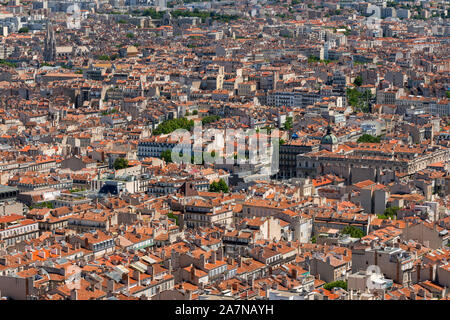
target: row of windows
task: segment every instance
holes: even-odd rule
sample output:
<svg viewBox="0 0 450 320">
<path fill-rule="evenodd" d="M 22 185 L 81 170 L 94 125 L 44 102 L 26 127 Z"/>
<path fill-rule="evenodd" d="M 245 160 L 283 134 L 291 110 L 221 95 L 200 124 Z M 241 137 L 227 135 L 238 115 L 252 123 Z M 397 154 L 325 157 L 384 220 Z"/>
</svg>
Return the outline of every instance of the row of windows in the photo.
<svg viewBox="0 0 450 320">
<path fill-rule="evenodd" d="M 35 234 L 30 234 L 22 235 L 17 237 L 11 238 L 5 240 L 7 246 L 13 245 L 17 242 L 26 240 L 30 239 L 35 238 Z"/>
<path fill-rule="evenodd" d="M 186 222 L 186 226 L 189 228 L 193 228 L 203 226 L 207 226 L 208 224 L 209 223 L 195 222 Z"/>
<path fill-rule="evenodd" d="M 282 257 L 279 255 L 277 255 L 273 257 L 267 259 L 267 263 L 271 263 L 275 261 L 280 259 Z"/>
<path fill-rule="evenodd" d="M 93 247 L 94 251 L 101 250 L 114 246 L 114 242 L 111 238 L 111 240 L 106 241 L 96 244 L 93 245 Z"/>
<path fill-rule="evenodd" d="M 213 269 L 211 270 L 209 275 L 210 277 L 214 277 L 216 275 L 224 273 L 226 271 L 227 265 L 223 265 L 225 266 L 222 266 L 218 268 Z"/>
<path fill-rule="evenodd" d="M 11 230 L 7 230 L 1 233 L 2 237 L 7 237 L 11 236 L 28 232 L 39 229 L 38 228 L 37 225 L 31 225 L 22 227 L 19 228 L 15 228 Z"/>
</svg>

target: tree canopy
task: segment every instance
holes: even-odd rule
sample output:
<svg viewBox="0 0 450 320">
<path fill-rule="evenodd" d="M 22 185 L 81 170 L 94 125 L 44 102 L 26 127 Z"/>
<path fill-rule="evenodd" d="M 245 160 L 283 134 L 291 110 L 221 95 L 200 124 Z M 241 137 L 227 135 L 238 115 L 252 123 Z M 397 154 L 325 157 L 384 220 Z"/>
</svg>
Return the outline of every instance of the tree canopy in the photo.
<svg viewBox="0 0 450 320">
<path fill-rule="evenodd" d="M 373 136 L 369 134 L 364 134 L 359 138 L 358 138 L 357 142 L 360 143 L 380 143 L 381 141 L 381 137 L 379 136 Z"/>
<path fill-rule="evenodd" d="M 359 87 L 360 86 L 362 85 L 363 81 L 363 80 L 361 76 L 357 76 L 354 81 L 354 84 Z"/>
<path fill-rule="evenodd" d="M 128 160 L 124 158 L 117 158 L 114 162 L 114 164 L 113 165 L 115 170 L 123 169 L 128 167 Z"/>
<path fill-rule="evenodd" d="M 174 219 L 177 226 L 179 226 L 179 216 L 174 214 L 173 212 L 169 212 L 168 217 L 169 218 Z"/>
<path fill-rule="evenodd" d="M 348 234 L 350 237 L 355 238 L 360 238 L 364 236 L 364 232 L 360 229 L 353 226 L 346 226 L 342 231 L 343 234 Z"/>
<path fill-rule="evenodd" d="M 207 124 L 215 122 L 220 119 L 220 116 L 214 115 L 209 115 L 211 116 L 207 116 L 203 118 L 202 119 L 202 125 Z"/>
<path fill-rule="evenodd" d="M 167 134 L 172 132 L 178 129 L 184 129 L 188 130 L 188 131 L 192 129 L 194 125 L 194 121 L 183 117 L 184 118 L 179 118 L 167 120 L 163 122 L 153 131 L 153 135 Z"/>
<path fill-rule="evenodd" d="M 170 163 L 172 162 L 171 153 L 173 151 L 169 150 L 166 150 L 161 153 L 161 157 L 166 163 Z"/>
<path fill-rule="evenodd" d="M 378 218 L 383 219 L 396 219 L 397 217 L 397 212 L 400 208 L 395 206 L 393 207 L 389 207 L 385 209 L 384 214 L 380 215 L 378 215 Z"/>
<path fill-rule="evenodd" d="M 209 191 L 212 192 L 222 192 L 227 193 L 229 192 L 229 188 L 225 181 L 222 179 L 221 179 L 217 182 L 215 181 L 210 184 Z"/>
<path fill-rule="evenodd" d="M 287 117 L 285 122 L 284 124 L 284 128 L 285 130 L 289 130 L 292 129 L 293 125 L 293 118 L 291 117 Z"/>
<path fill-rule="evenodd" d="M 174 10 L 170 12 L 173 18 L 182 17 L 196 17 L 200 18 L 204 22 L 208 18 L 219 21 L 223 22 L 228 23 L 239 18 L 239 16 L 237 15 L 220 14 L 215 12 L 205 11 L 201 11 L 197 9 L 192 10 L 194 11 L 182 10 Z M 162 19 L 166 11 L 157 11 L 153 8 L 149 8 L 141 12 L 137 10 L 132 12 L 137 15 L 140 14 L 143 16 L 149 16 L 153 19 Z"/>
<path fill-rule="evenodd" d="M 324 289 L 329 290 L 333 289 L 333 288 L 337 287 L 344 288 L 342 289 L 347 290 L 347 282 L 345 281 L 339 280 L 337 281 L 331 282 L 324 285 Z"/>
<path fill-rule="evenodd" d="M 21 33 L 28 33 L 29 32 L 29 28 L 27 27 L 23 27 L 19 29 L 18 32 Z"/>
<path fill-rule="evenodd" d="M 368 101 L 373 99 L 372 93 L 371 92 L 367 90 L 362 93 L 357 90 L 356 88 L 351 88 L 353 89 L 348 88 L 346 92 L 347 96 L 348 103 L 353 107 L 355 111 L 369 112 L 370 110 L 369 106 Z"/>
</svg>

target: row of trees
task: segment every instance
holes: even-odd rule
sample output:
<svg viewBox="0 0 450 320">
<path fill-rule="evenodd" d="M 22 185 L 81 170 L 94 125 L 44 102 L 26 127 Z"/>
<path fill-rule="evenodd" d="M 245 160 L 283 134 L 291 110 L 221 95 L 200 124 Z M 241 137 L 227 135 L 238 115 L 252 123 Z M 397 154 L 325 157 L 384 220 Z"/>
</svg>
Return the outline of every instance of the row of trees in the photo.
<svg viewBox="0 0 450 320">
<path fill-rule="evenodd" d="M 167 120 L 162 123 L 154 130 L 153 135 L 167 134 L 172 132 L 178 129 L 182 129 L 191 130 L 194 126 L 194 121 L 192 120 L 188 120 L 187 118 L 183 117 L 184 118 L 179 118 Z"/>
<path fill-rule="evenodd" d="M 30 206 L 29 207 L 30 210 L 36 208 L 45 208 L 54 209 L 54 204 L 52 202 L 48 201 L 49 202 L 45 202 L 34 204 Z"/>
<path fill-rule="evenodd" d="M 167 134 L 172 132 L 178 129 L 185 129 L 189 131 L 194 127 L 194 120 L 189 120 L 183 116 L 183 118 L 179 118 L 167 120 L 162 123 L 155 129 L 153 133 L 154 135 Z M 219 120 L 221 116 L 213 115 L 202 118 L 202 125 L 207 124 L 215 122 Z M 196 109 L 193 113 L 195 115 L 199 113 Z M 189 115 L 188 113 L 185 115 Z"/>
<path fill-rule="evenodd" d="M 308 58 L 308 63 L 323 63 L 328 64 L 332 62 L 336 62 L 333 60 L 326 59 L 322 60 L 318 57 L 316 56 L 311 56 L 309 57 Z"/>
<path fill-rule="evenodd" d="M 2 59 L 0 59 L 0 65 L 5 65 L 12 68 L 16 68 L 18 66 L 14 63 L 13 63 L 6 61 Z"/>
<path fill-rule="evenodd" d="M 172 155 L 172 150 L 170 149 L 166 149 L 168 150 L 164 150 L 161 154 L 161 158 L 167 163 L 169 163 L 173 162 Z M 204 151 L 201 155 L 201 159 L 198 164 L 203 165 L 204 163 Z M 212 157 L 213 159 L 216 155 L 216 153 L 214 150 L 210 152 L 211 159 Z M 196 159 L 195 159 L 194 155 L 191 155 L 191 161 L 192 165 L 194 163 Z M 181 159 L 183 156 L 183 152 L 180 152 L 179 155 Z M 235 155 L 234 159 L 237 159 L 237 155 Z"/>
<path fill-rule="evenodd" d="M 203 118 L 202 119 L 202 123 L 203 125 L 206 124 L 212 123 L 218 121 L 220 118 L 220 116 L 214 115 L 209 115 L 211 116 L 207 116 Z"/>
<path fill-rule="evenodd" d="M 358 138 L 357 142 L 360 143 L 380 143 L 381 141 L 381 136 L 373 136 L 369 134 L 364 134 L 359 138 Z"/>
<path fill-rule="evenodd" d="M 192 115 L 198 115 L 198 110 L 193 110 Z M 188 110 L 186 113 L 186 116 L 189 116 L 190 114 L 190 113 Z M 189 48 L 189 45 L 188 46 Z"/>
<path fill-rule="evenodd" d="M 388 219 L 395 220 L 397 217 L 397 213 L 400 208 L 395 206 L 394 207 L 390 207 L 386 208 L 383 214 L 379 215 L 378 214 L 378 218 L 383 219 Z"/>
<path fill-rule="evenodd" d="M 239 18 L 239 15 L 233 15 L 221 14 L 214 12 L 205 11 L 201 11 L 197 9 L 192 10 L 194 11 L 182 10 L 177 10 L 171 11 L 171 15 L 175 18 L 180 17 L 196 17 L 201 18 L 203 22 L 208 18 L 226 23 L 228 23 Z M 149 16 L 153 19 L 162 19 L 166 11 L 157 11 L 153 8 L 149 8 L 141 12 L 137 10 L 132 13 L 139 14 L 143 16 Z"/>
<path fill-rule="evenodd" d="M 100 55 L 96 58 L 99 60 L 106 61 L 113 61 L 117 59 L 119 57 L 118 54 L 114 54 L 110 55 L 102 54 L 104 55 Z"/>
<path fill-rule="evenodd" d="M 340 280 L 332 282 L 331 282 L 324 285 L 323 288 L 327 290 L 330 290 L 336 287 L 339 287 L 345 290 L 347 290 L 347 282 L 345 281 Z"/>
</svg>

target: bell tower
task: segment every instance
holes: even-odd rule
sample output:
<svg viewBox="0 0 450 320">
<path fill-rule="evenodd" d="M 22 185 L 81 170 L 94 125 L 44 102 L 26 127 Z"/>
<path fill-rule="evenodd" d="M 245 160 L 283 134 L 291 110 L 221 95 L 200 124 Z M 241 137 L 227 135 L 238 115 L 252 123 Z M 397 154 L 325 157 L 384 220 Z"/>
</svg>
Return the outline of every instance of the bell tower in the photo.
<svg viewBox="0 0 450 320">
<path fill-rule="evenodd" d="M 49 62 L 57 60 L 56 59 L 56 40 L 53 28 L 49 20 L 47 23 L 47 30 L 45 39 L 43 56 L 44 60 Z"/>
</svg>

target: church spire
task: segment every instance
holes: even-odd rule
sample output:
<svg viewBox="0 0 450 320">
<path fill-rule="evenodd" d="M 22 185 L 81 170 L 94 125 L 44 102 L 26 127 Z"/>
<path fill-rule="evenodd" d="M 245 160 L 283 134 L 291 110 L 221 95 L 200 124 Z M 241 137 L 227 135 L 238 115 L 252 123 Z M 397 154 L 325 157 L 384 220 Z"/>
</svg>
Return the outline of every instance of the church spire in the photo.
<svg viewBox="0 0 450 320">
<path fill-rule="evenodd" d="M 43 55 L 44 61 L 55 61 L 56 59 L 56 41 L 53 28 L 50 21 L 48 21 L 47 24 L 47 30 L 45 39 L 44 44 L 44 50 Z"/>
</svg>

